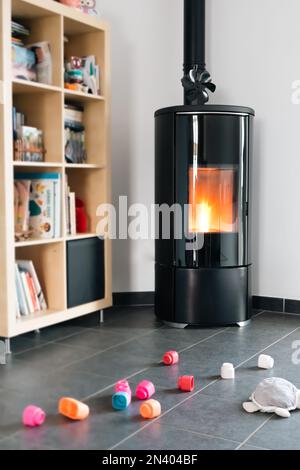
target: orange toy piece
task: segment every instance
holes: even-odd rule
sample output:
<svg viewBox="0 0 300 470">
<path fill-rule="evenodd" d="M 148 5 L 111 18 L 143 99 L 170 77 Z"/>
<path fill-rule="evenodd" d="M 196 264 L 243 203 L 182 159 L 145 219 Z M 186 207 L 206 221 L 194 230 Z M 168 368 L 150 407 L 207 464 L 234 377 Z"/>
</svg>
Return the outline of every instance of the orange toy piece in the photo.
<svg viewBox="0 0 300 470">
<path fill-rule="evenodd" d="M 159 402 L 156 400 L 152 399 L 143 403 L 140 408 L 140 412 L 141 416 L 145 419 L 153 419 L 161 415 L 161 406 Z"/>
<path fill-rule="evenodd" d="M 79 401 L 72 398 L 64 397 L 66 398 L 62 398 L 59 402 L 59 413 L 68 418 L 75 421 L 80 421 L 84 420 L 89 416 L 90 412 L 89 407 L 85 404 Z"/>
</svg>

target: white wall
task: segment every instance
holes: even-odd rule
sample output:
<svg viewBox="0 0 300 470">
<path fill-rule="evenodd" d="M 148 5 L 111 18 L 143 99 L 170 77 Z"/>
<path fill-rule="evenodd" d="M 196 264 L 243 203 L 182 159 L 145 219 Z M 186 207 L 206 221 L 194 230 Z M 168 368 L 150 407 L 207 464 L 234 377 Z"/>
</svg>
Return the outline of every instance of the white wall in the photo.
<svg viewBox="0 0 300 470">
<path fill-rule="evenodd" d="M 261 295 L 300 299 L 300 251 L 298 247 L 298 235 L 300 231 L 300 217 L 298 210 L 300 195 L 300 106 L 291 105 L 291 84 L 296 78 L 300 79 L 300 39 L 299 30 L 300 4 L 298 0 L 207 0 L 207 65 L 218 87 L 211 103 L 247 105 L 254 107 L 257 113 L 255 135 L 254 180 L 253 196 L 254 208 L 253 252 L 254 270 L 254 294 Z M 98 9 L 112 25 L 113 93 L 113 190 L 115 203 L 119 194 L 127 194 L 131 202 L 152 203 L 154 196 L 154 130 L 153 113 L 156 108 L 183 102 L 180 82 L 182 58 L 182 0 L 98 0 Z M 152 242 L 117 241 L 114 245 L 114 291 L 151 291 L 154 287 L 153 261 L 154 251 Z"/>
<path fill-rule="evenodd" d="M 291 105 L 291 85 L 294 80 L 300 78 L 300 39 L 299 30 L 300 4 L 299 0 L 214 0 L 208 0 L 208 66 L 218 86 L 218 90 L 212 102 L 251 105 L 256 111 L 253 196 L 254 208 L 253 251 L 254 273 L 253 280 L 254 293 L 258 295 L 300 299 L 300 251 L 298 247 L 300 228 L 300 106 Z"/>
<path fill-rule="evenodd" d="M 180 84 L 182 55 L 181 19 L 181 0 L 98 0 L 98 9 L 102 17 L 111 22 L 112 34 L 112 121 L 113 181 L 113 201 L 117 204 L 119 195 L 128 195 L 130 203 L 143 203 L 149 205 L 154 201 L 154 113 L 157 108 L 182 102 L 182 96 Z M 154 291 L 154 245 L 152 241 L 115 241 L 113 249 L 113 292 L 142 291 Z"/>
</svg>

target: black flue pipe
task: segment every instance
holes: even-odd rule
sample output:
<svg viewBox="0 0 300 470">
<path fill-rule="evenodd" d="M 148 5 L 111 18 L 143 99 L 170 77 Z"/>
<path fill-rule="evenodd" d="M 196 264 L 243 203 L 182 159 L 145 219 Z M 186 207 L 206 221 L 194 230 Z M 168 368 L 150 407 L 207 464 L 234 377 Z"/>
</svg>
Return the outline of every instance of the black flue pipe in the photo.
<svg viewBox="0 0 300 470">
<path fill-rule="evenodd" d="M 184 72 L 187 76 L 191 70 L 197 67 L 199 71 L 205 71 L 205 19 L 206 9 L 205 0 L 184 0 Z"/>
</svg>

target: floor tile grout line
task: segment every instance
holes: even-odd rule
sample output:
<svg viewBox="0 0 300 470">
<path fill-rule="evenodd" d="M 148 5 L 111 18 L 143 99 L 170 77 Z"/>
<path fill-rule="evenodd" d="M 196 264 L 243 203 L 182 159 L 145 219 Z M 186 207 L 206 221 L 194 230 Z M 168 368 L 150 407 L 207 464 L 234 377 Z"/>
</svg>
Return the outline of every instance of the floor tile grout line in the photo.
<svg viewBox="0 0 300 470">
<path fill-rule="evenodd" d="M 264 352 L 268 349 L 277 344 L 283 340 L 287 338 L 294 333 L 299 330 L 300 330 L 300 327 L 299 327 L 288 333 L 282 337 L 270 344 L 263 349 L 262 349 L 252 356 L 239 364 L 236 367 L 236 369 L 240 368 L 242 366 L 258 355 L 263 353 Z"/>
<path fill-rule="evenodd" d="M 216 439 L 237 444 L 242 444 L 238 441 L 230 439 L 226 439 L 226 438 L 210 434 L 199 432 L 192 430 L 188 430 L 183 428 L 179 426 L 171 426 L 167 424 L 161 424 L 161 426 L 180 431 L 185 432 L 191 433 L 196 435 Z M 150 423 L 154 425 L 158 423 Z"/>
<path fill-rule="evenodd" d="M 109 449 L 109 450 L 113 450 L 128 440 L 136 435 L 144 429 L 148 428 L 151 424 L 158 421 L 161 418 L 165 416 L 175 409 L 179 406 L 196 396 L 200 393 L 202 392 L 212 385 L 220 381 L 222 379 L 218 378 L 205 386 L 201 389 L 190 395 L 184 400 L 165 412 L 159 417 L 154 420 L 150 423 L 149 423 L 142 427 L 134 433 L 133 433 Z M 265 348 L 249 358 L 237 366 L 236 369 L 237 369 L 270 347 L 278 343 L 295 332 L 300 329 L 300 328 L 296 328 L 296 329 L 292 331 L 275 342 L 271 344 Z"/>
<path fill-rule="evenodd" d="M 237 451 L 241 449 L 244 445 L 246 445 L 249 440 L 259 431 L 272 419 L 274 415 L 273 414 L 267 419 L 256 429 L 235 449 Z"/>
<path fill-rule="evenodd" d="M 161 414 L 161 415 L 150 422 L 149 422 L 136 431 L 132 433 L 128 436 L 108 449 L 110 451 L 115 449 L 125 442 L 138 434 L 145 429 L 146 429 L 153 424 L 157 422 L 162 418 L 178 407 L 185 403 L 196 396 L 211 385 L 219 381 L 221 379 L 217 379 L 212 382 L 208 384 L 204 387 L 191 394 L 186 398 Z"/>
<path fill-rule="evenodd" d="M 150 333 L 146 333 L 145 335 L 135 337 L 118 344 L 112 347 L 111 347 L 99 352 L 99 351 L 92 354 L 89 356 L 83 358 L 85 359 L 79 359 L 70 363 L 64 365 L 55 369 L 57 371 L 74 365 L 82 361 L 82 360 L 86 360 L 91 359 L 112 349 L 126 344 L 132 341 L 137 338 L 142 338 Z M 73 348 L 69 346 L 64 346 L 67 348 L 73 349 L 74 351 L 83 352 L 83 351 L 73 347 Z M 23 363 L 27 361 L 21 359 Z M 41 349 L 39 348 L 33 348 L 34 350 L 37 349 Z M 50 343 L 53 344 L 53 342 Z M 49 342 L 48 345 L 50 344 Z"/>
<path fill-rule="evenodd" d="M 111 384 L 87 397 L 83 398 L 82 401 L 86 401 L 91 399 L 107 390 L 115 385 L 115 382 Z M 153 366 L 148 367 L 148 366 L 138 371 L 133 373 L 125 378 L 125 380 L 129 380 L 140 374 L 145 372 L 151 369 L 152 367 Z M 194 344 L 193 346 L 195 346 L 212 338 L 223 332 L 225 330 L 221 330 L 210 336 Z M 188 347 L 178 351 L 180 355 L 181 354 L 191 347 Z M 162 362 L 158 363 L 162 365 Z"/>
</svg>

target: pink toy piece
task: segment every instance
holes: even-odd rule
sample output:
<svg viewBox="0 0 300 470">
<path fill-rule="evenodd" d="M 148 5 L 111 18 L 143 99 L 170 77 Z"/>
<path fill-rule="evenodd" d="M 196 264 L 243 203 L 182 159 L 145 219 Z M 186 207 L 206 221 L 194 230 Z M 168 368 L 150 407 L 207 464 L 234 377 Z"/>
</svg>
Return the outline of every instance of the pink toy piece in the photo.
<svg viewBox="0 0 300 470">
<path fill-rule="evenodd" d="M 170 351 L 166 353 L 165 354 L 163 358 L 163 363 L 168 366 L 174 365 L 178 363 L 179 361 L 179 354 L 175 351 Z"/>
<path fill-rule="evenodd" d="M 115 386 L 115 391 L 116 393 L 123 392 L 127 393 L 130 397 L 130 402 L 132 397 L 132 392 L 129 384 L 127 380 L 124 379 L 117 382 Z"/>
<path fill-rule="evenodd" d="M 153 383 L 149 381 L 145 380 L 144 380 L 137 386 L 136 393 L 136 397 L 141 400 L 149 400 L 155 393 L 155 387 Z"/>
<path fill-rule="evenodd" d="M 24 411 L 23 412 L 23 422 L 24 426 L 31 427 L 38 427 L 45 423 L 46 416 L 45 412 L 40 408 L 34 405 L 29 405 L 31 406 L 26 407 Z"/>
</svg>

